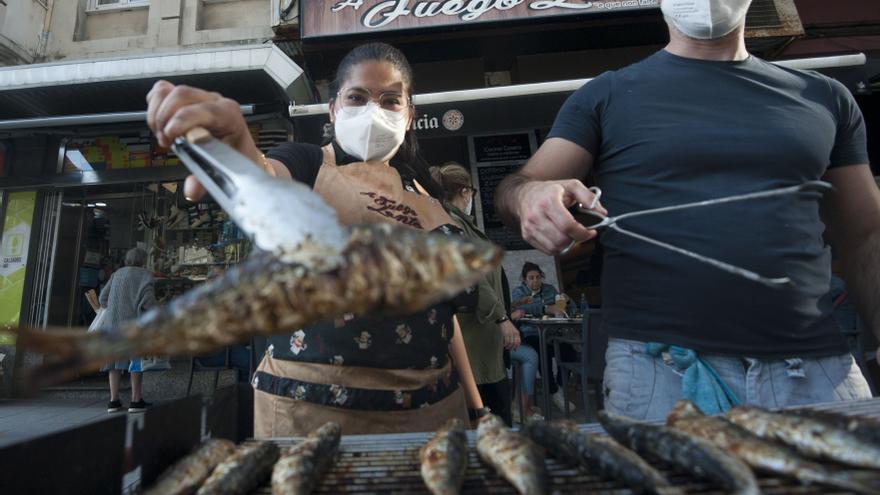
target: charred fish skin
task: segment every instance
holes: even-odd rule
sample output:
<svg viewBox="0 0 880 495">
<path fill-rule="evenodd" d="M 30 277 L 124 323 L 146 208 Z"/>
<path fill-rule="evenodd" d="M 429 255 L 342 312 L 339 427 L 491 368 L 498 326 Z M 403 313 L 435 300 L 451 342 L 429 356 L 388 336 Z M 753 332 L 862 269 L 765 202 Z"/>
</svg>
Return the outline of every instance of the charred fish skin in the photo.
<svg viewBox="0 0 880 495">
<path fill-rule="evenodd" d="M 279 456 L 279 450 L 276 444 L 271 442 L 261 442 L 257 444 L 239 448 L 234 454 L 218 465 L 202 486 L 196 493 L 200 495 L 242 495 L 247 494 L 267 478 Z"/>
<path fill-rule="evenodd" d="M 851 433 L 864 441 L 872 443 L 876 445 L 880 445 L 880 420 L 868 417 L 860 416 L 852 416 L 834 412 L 809 409 L 786 410 L 787 414 L 806 417 L 829 424 L 847 431 Z"/>
<path fill-rule="evenodd" d="M 725 490 L 738 495 L 756 495 L 760 493 L 757 481 L 749 467 L 736 457 L 726 453 L 707 441 L 664 426 L 644 423 L 605 411 L 600 411 L 599 415 L 601 424 L 614 439 L 643 456 L 654 456 L 697 475 L 718 482 Z"/>
<path fill-rule="evenodd" d="M 679 495 L 685 493 L 671 484 L 662 474 L 637 455 L 608 437 L 582 432 L 573 421 L 566 420 L 556 420 L 551 422 L 541 421 L 528 422 L 523 429 L 523 433 L 536 443 L 544 447 L 547 452 L 557 457 L 579 465 L 589 470 L 620 481 L 640 492 L 646 492 L 664 495 Z"/>
<path fill-rule="evenodd" d="M 490 414 L 483 417 L 478 425 L 476 446 L 478 454 L 483 461 L 494 468 L 497 473 L 508 481 L 517 491 L 521 495 L 542 495 L 547 493 L 547 476 L 543 453 L 540 448 L 525 436 L 509 429 L 498 416 Z"/>
<path fill-rule="evenodd" d="M 845 430 L 815 419 L 762 410 L 758 408 L 746 406 L 740 406 L 732 409 L 726 413 L 726 419 L 762 438 L 779 441 L 793 448 L 807 457 L 830 460 L 861 468 L 880 469 L 880 447 L 865 441 Z"/>
<path fill-rule="evenodd" d="M 293 446 L 276 462 L 272 472 L 271 482 L 273 495 L 306 495 L 312 491 L 335 461 L 339 446 L 341 435 L 341 428 L 339 424 L 334 422 L 328 422 L 310 434 L 299 443 Z"/>
<path fill-rule="evenodd" d="M 145 495 L 192 495 L 209 476 L 215 467 L 235 452 L 235 444 L 229 440 L 221 439 L 209 439 L 199 446 L 192 452 L 168 468 L 149 489 L 144 492 Z"/>
<path fill-rule="evenodd" d="M 195 355 L 246 340 L 256 334 L 284 334 L 314 323 L 332 320 L 346 313 L 378 315 L 413 313 L 452 296 L 473 285 L 500 262 L 503 251 L 493 244 L 386 224 L 353 227 L 347 244 L 341 252 L 341 262 L 331 270 L 320 270 L 300 263 L 287 261 L 278 253 L 258 252 L 220 277 L 193 289 L 165 305 L 157 307 L 113 333 L 62 330 L 58 332 L 24 328 L 14 329 L 19 347 L 51 357 L 31 377 L 36 384 L 45 385 L 96 370 L 106 362 L 130 355 Z"/>
<path fill-rule="evenodd" d="M 429 491 L 435 495 L 454 495 L 458 494 L 465 479 L 468 461 L 468 448 L 464 422 L 454 417 L 446 423 L 422 448 L 419 453 L 421 477 Z"/>
<path fill-rule="evenodd" d="M 805 483 L 817 483 L 865 494 L 877 493 L 875 489 L 860 484 L 845 471 L 834 472 L 816 463 L 802 457 L 790 448 L 767 441 L 756 436 L 719 416 L 706 416 L 690 401 L 680 401 L 673 409 L 666 420 L 669 427 L 706 439 L 718 447 L 735 455 L 754 468 L 762 471 L 785 475 Z"/>
</svg>

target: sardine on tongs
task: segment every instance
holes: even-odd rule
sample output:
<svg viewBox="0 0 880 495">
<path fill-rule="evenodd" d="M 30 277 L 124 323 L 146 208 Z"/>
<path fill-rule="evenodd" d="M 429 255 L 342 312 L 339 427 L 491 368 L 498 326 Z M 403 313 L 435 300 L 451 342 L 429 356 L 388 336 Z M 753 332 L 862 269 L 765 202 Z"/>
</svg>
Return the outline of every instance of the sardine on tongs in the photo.
<svg viewBox="0 0 880 495">
<path fill-rule="evenodd" d="M 190 138 L 176 141 L 173 148 L 219 204 L 252 239 L 259 249 L 221 275 L 115 328 L 88 334 L 80 330 L 15 328 L 20 349 L 44 354 L 48 358 L 31 375 L 35 385 L 49 384 L 99 369 L 105 363 L 131 356 L 159 355 L 186 356 L 203 354 L 260 335 L 287 334 L 312 324 L 332 320 L 347 314 L 369 315 L 410 314 L 426 309 L 474 285 L 501 262 L 502 250 L 489 242 L 467 239 L 461 236 L 440 234 L 389 223 L 341 227 L 333 209 L 304 184 L 273 178 L 243 156 L 211 136 L 190 134 Z"/>
<path fill-rule="evenodd" d="M 305 262 L 310 265 L 332 266 L 338 262 L 338 251 L 348 242 L 349 234 L 338 221 L 336 213 L 319 195 L 303 184 L 295 181 L 282 181 L 271 176 L 246 157 L 220 140 L 215 138 L 203 128 L 196 128 L 173 142 L 172 149 L 218 204 L 253 242 L 260 249 L 283 256 L 289 261 Z M 292 215 L 297 217 L 296 222 L 291 222 Z"/>
<path fill-rule="evenodd" d="M 787 287 L 795 285 L 789 277 L 767 277 L 751 270 L 691 251 L 669 243 L 621 227 L 618 223 L 623 220 L 637 217 L 653 215 L 682 210 L 712 206 L 728 203 L 747 201 L 794 194 L 808 191 L 825 192 L 832 190 L 832 185 L 827 182 L 816 180 L 782 188 L 734 195 L 688 203 L 636 211 L 614 216 L 606 216 L 594 210 L 602 193 L 598 187 L 589 187 L 595 196 L 589 207 L 579 203 L 568 209 L 576 220 L 587 228 L 593 230 L 609 229 L 621 234 L 688 257 L 739 277 L 771 287 Z M 559 254 L 566 254 L 578 241 L 572 240 L 570 244 Z"/>
</svg>

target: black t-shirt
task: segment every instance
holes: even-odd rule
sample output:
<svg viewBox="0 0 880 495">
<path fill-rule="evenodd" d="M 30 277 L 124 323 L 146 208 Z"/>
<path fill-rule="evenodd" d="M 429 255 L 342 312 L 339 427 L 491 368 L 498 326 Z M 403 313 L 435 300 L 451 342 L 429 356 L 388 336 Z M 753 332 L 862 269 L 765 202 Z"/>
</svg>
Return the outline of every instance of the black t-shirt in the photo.
<svg viewBox="0 0 880 495">
<path fill-rule="evenodd" d="M 453 333 L 452 317 L 456 312 L 473 310 L 477 302 L 477 291 L 469 290 L 451 300 L 415 314 L 393 317 L 358 317 L 345 321 L 330 322 L 314 325 L 287 336 L 269 337 L 269 351 L 273 358 L 327 364 L 396 369 L 427 369 L 443 367 L 447 362 L 447 348 Z M 266 155 L 285 164 L 295 179 L 313 187 L 323 161 L 322 148 L 313 144 L 289 142 L 279 145 Z M 337 165 L 343 166 L 358 161 L 347 154 L 334 143 Z M 460 234 L 462 230 L 452 225 L 439 227 L 436 231 L 450 234 Z M 412 192 L 416 191 L 411 177 L 401 174 L 404 187 Z"/>
<path fill-rule="evenodd" d="M 787 186 L 822 178 L 828 168 L 868 163 L 864 122 L 853 98 L 841 84 L 818 73 L 781 68 L 754 57 L 738 62 L 687 59 L 661 51 L 638 63 L 597 77 L 573 94 L 562 107 L 549 137 L 563 138 L 581 146 L 593 155 L 597 185 L 603 190 L 602 202 L 611 215 Z M 822 356 L 846 352 L 847 348 L 831 317 L 831 302 L 829 298 L 830 251 L 823 241 L 818 193 L 714 206 L 624 220 L 621 227 L 773 277 L 789 276 L 796 285 L 792 288 L 770 288 L 737 277 L 681 255 L 608 230 L 600 237 L 606 251 L 602 279 L 603 325 L 612 337 L 677 344 L 711 353 L 760 357 Z"/>
</svg>

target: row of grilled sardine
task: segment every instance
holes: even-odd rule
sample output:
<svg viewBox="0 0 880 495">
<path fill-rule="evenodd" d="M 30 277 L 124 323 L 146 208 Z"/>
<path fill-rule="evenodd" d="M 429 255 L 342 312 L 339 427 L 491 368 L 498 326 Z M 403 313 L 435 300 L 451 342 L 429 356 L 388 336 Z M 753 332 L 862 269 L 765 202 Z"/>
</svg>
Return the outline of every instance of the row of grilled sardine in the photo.
<svg viewBox="0 0 880 495">
<path fill-rule="evenodd" d="M 866 418 L 853 418 L 830 413 L 797 412 L 775 413 L 751 407 L 737 407 L 724 416 L 705 416 L 690 402 L 680 401 L 670 414 L 666 425 L 644 423 L 603 411 L 599 419 L 610 437 L 582 432 L 572 421 L 528 422 L 519 433 L 509 429 L 495 416 L 484 417 L 477 430 L 476 450 L 480 458 L 513 486 L 519 494 L 548 494 L 544 452 L 607 478 L 618 480 L 637 492 L 667 495 L 684 493 L 646 460 L 656 461 L 712 482 L 731 494 L 749 495 L 762 493 L 754 471 L 784 476 L 806 484 L 818 484 L 861 494 L 880 493 L 880 442 L 870 434 L 860 435 L 855 432 L 874 432 L 880 423 Z M 465 479 L 467 464 L 467 443 L 463 423 L 448 423 L 421 451 L 421 474 L 431 493 L 439 495 L 458 494 Z M 820 464 L 818 460 L 833 461 L 834 466 Z"/>
<path fill-rule="evenodd" d="M 272 490 L 273 495 L 304 495 L 309 494 L 334 462 L 341 437 L 341 427 L 336 423 L 329 422 L 283 453 L 275 443 L 267 441 L 244 445 L 237 448 L 233 442 L 223 439 L 212 439 L 205 442 L 188 455 L 167 469 L 149 489 L 145 491 L 145 495 L 230 495 L 250 492 L 271 474 Z"/>
<path fill-rule="evenodd" d="M 880 442 L 869 434 L 860 434 L 880 426 L 877 421 L 828 413 L 796 412 L 776 413 L 750 407 L 737 407 L 722 416 L 705 416 L 690 402 L 680 401 L 668 416 L 666 425 L 648 424 L 602 411 L 599 419 L 610 437 L 582 432 L 572 421 L 530 422 L 519 433 L 506 427 L 498 416 L 490 415 L 479 421 L 476 443 L 477 455 L 522 495 L 548 494 L 548 477 L 544 460 L 545 452 L 561 460 L 625 484 L 636 492 L 672 495 L 685 493 L 645 460 L 656 461 L 713 482 L 731 494 L 749 495 L 762 493 L 753 471 L 784 476 L 808 484 L 814 483 L 862 494 L 880 493 Z M 334 463 L 341 436 L 340 425 L 329 422 L 283 453 L 270 441 L 238 447 L 226 440 L 210 440 L 166 471 L 146 494 L 197 494 L 202 495 L 250 492 L 271 473 L 272 493 L 278 495 L 309 494 Z M 459 494 L 467 474 L 468 448 L 464 422 L 450 419 L 419 452 L 421 475 L 428 490 L 435 495 Z M 836 467 L 820 464 L 817 460 L 832 461 Z"/>
</svg>

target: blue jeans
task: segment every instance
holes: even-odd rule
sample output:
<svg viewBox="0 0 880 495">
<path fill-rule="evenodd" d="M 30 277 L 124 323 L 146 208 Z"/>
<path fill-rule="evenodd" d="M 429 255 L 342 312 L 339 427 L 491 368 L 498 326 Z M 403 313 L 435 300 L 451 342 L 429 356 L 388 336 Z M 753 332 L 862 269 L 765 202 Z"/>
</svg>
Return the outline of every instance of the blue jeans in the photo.
<svg viewBox="0 0 880 495">
<path fill-rule="evenodd" d="M 524 344 L 519 346 L 516 350 L 510 352 L 511 360 L 519 364 L 518 388 L 527 396 L 532 397 L 535 392 L 535 383 L 539 361 L 539 357 L 537 351 L 533 348 Z"/>
<path fill-rule="evenodd" d="M 767 360 L 711 355 L 702 356 L 717 372 L 741 403 L 769 408 L 778 408 L 818 403 L 871 398 L 871 393 L 867 382 L 850 354 L 820 358 L 804 358 L 795 363 L 790 360 Z M 681 375 L 672 365 L 666 364 L 661 357 L 654 357 L 646 353 L 646 343 L 621 339 L 610 339 L 606 353 L 606 367 L 604 376 L 605 406 L 607 410 L 641 420 L 662 420 L 681 397 Z"/>
</svg>

